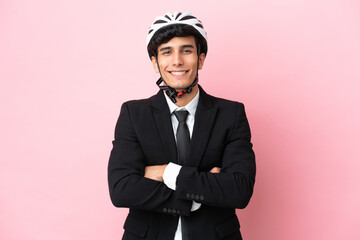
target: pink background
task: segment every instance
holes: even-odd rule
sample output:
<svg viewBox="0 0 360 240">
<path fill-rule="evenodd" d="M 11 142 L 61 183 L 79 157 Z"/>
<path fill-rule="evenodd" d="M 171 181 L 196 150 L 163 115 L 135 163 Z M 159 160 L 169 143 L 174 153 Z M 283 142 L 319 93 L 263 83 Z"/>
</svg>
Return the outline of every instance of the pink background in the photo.
<svg viewBox="0 0 360 240">
<path fill-rule="evenodd" d="M 359 129 L 360 115 L 360 0 L 315 0 L 230 1 L 206 0 L 202 1 L 184 0 L 177 4 L 164 0 L 123 2 L 111 0 L 100 1 L 78 0 L 51 1 L 45 0 L 20 0 L 0 2 L 0 185 L 0 239 L 9 240 L 37 239 L 44 240 L 120 239 L 124 219 L 128 210 L 112 207 L 108 194 L 106 172 L 114 128 L 122 101 L 147 97 L 157 92 L 155 82 L 158 76 L 154 73 L 145 49 L 145 38 L 149 25 L 157 15 L 176 10 L 193 12 L 202 20 L 209 36 L 209 53 L 204 67 L 200 74 L 200 82 L 208 93 L 245 103 L 252 131 L 258 169 L 254 195 L 246 210 L 237 210 L 245 240 L 360 239 L 360 160 Z"/>
</svg>

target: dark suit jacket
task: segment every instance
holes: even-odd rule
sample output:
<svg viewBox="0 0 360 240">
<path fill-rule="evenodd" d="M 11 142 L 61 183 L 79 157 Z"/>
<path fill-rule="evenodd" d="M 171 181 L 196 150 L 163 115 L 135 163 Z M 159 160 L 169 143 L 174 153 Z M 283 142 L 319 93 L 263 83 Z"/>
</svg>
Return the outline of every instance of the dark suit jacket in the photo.
<svg viewBox="0 0 360 240">
<path fill-rule="evenodd" d="M 198 240 L 232 239 L 241 240 L 240 227 L 234 208 L 242 208 L 246 207 L 252 195 L 255 178 L 255 159 L 250 140 L 250 131 L 243 104 L 214 97 L 207 94 L 200 88 L 200 97 L 196 113 L 191 145 L 191 158 L 181 170 L 177 178 L 176 191 L 169 189 L 164 183 L 144 178 L 144 166 L 166 164 L 170 162 L 177 162 L 176 144 L 172 128 L 170 112 L 162 91 L 148 99 L 131 101 L 123 103 L 115 131 L 115 137 L 108 167 L 108 177 L 110 194 L 113 204 L 118 207 L 126 207 L 130 209 L 124 225 L 125 230 L 123 239 L 154 239 L 172 240 L 176 229 L 179 216 L 183 218 L 183 238 Z M 202 204 L 199 210 L 190 213 L 191 204 L 193 200 Z M 215 166 L 222 168 L 219 174 L 208 173 Z"/>
</svg>

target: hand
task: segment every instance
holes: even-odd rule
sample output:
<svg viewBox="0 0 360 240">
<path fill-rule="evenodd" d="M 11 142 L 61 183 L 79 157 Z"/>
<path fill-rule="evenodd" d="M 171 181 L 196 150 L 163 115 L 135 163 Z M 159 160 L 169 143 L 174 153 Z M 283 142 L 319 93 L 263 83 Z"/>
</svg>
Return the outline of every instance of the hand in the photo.
<svg viewBox="0 0 360 240">
<path fill-rule="evenodd" d="M 156 181 L 163 182 L 163 176 L 165 169 L 167 165 L 168 164 L 163 164 L 165 165 L 160 165 L 146 166 L 145 168 L 145 172 L 144 177 L 147 178 L 151 179 Z"/>
<path fill-rule="evenodd" d="M 212 173 L 220 173 L 221 169 L 222 168 L 214 167 L 209 171 Z"/>
</svg>

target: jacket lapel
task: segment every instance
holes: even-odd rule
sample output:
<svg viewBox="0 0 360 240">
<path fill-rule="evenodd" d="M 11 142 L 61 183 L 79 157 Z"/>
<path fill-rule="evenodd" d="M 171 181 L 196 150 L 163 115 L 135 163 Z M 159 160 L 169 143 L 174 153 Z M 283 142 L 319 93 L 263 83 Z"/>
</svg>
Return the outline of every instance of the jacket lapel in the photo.
<svg viewBox="0 0 360 240">
<path fill-rule="evenodd" d="M 194 126 L 192 138 L 191 143 L 191 152 L 192 160 L 188 163 L 190 166 L 197 167 L 200 163 L 210 137 L 214 123 L 217 111 L 217 109 L 211 101 L 208 94 L 199 86 L 200 94 L 199 102 L 197 107 Z"/>
<path fill-rule="evenodd" d="M 170 111 L 165 99 L 164 93 L 160 90 L 152 99 L 152 105 L 154 108 L 154 117 L 159 135 L 168 160 L 170 162 L 177 163 L 177 155 L 176 144 L 173 132 L 173 127 L 172 127 Z"/>
</svg>

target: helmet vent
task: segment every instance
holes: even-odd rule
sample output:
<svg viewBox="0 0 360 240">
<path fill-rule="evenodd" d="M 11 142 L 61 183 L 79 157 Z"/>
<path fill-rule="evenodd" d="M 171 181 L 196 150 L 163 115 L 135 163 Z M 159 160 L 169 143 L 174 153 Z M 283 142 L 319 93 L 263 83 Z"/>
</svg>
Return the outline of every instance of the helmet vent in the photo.
<svg viewBox="0 0 360 240">
<path fill-rule="evenodd" d="M 186 16 L 178 20 L 181 21 L 182 21 L 190 19 L 194 19 L 197 17 L 191 16 Z"/>
<path fill-rule="evenodd" d="M 166 21 L 162 20 L 156 20 L 158 21 L 154 22 L 154 24 L 167 23 Z"/>
<path fill-rule="evenodd" d="M 198 23 L 196 24 L 195 25 L 201 28 L 203 28 L 203 25 L 202 25 Z"/>
<path fill-rule="evenodd" d="M 180 12 L 179 12 L 175 18 L 175 20 L 181 15 L 183 14 Z"/>
</svg>

